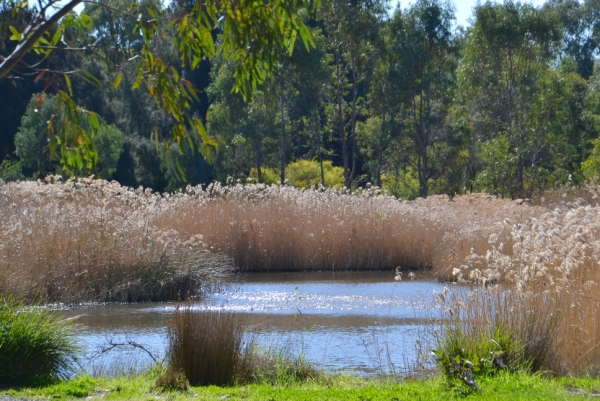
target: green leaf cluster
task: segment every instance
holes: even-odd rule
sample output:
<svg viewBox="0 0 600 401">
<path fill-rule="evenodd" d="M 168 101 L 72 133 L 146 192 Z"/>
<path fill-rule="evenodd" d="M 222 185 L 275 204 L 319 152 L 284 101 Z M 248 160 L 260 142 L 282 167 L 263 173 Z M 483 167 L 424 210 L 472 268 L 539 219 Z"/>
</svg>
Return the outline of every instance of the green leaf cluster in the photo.
<svg viewBox="0 0 600 401">
<path fill-rule="evenodd" d="M 93 174 L 100 178 L 109 179 L 116 170 L 117 163 L 123 150 L 124 142 L 123 134 L 113 125 L 107 125 L 97 114 L 76 108 L 69 108 L 67 114 L 61 116 L 60 111 L 61 102 L 71 102 L 68 98 L 63 100 L 58 96 L 36 94 L 32 98 L 27 111 L 23 117 L 21 126 L 15 137 L 15 153 L 20 159 L 21 166 L 27 171 L 29 176 L 39 177 L 49 174 L 64 172 L 70 175 L 85 176 Z M 80 123 L 76 128 L 62 120 L 76 117 Z M 89 147 L 93 147 L 94 154 L 87 154 L 79 148 L 82 143 Z M 56 147 L 60 147 L 61 160 L 56 160 Z"/>
</svg>

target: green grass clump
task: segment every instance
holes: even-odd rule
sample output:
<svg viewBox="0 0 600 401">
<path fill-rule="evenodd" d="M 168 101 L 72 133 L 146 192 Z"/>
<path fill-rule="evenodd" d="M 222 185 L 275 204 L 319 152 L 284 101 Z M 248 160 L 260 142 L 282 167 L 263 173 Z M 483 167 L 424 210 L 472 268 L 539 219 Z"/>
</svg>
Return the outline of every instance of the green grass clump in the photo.
<svg viewBox="0 0 600 401">
<path fill-rule="evenodd" d="M 255 383 L 273 385 L 287 385 L 310 382 L 321 381 L 327 378 L 325 374 L 306 360 L 303 355 L 295 356 L 288 352 L 288 348 L 265 348 L 249 345 L 244 351 L 242 362 L 236 374 L 236 384 L 246 384 Z"/>
<path fill-rule="evenodd" d="M 467 292 L 459 290 L 437 294 L 437 299 L 447 315 L 437 337 L 438 346 L 434 352 L 438 366 L 450 385 L 458 387 L 466 393 L 481 391 L 480 378 L 492 376 L 501 372 L 556 372 L 557 361 L 556 354 L 560 344 L 557 333 L 561 316 L 560 310 L 561 300 L 558 295 L 551 296 L 543 293 L 531 293 L 505 290 L 500 291 L 489 290 Z"/>
<path fill-rule="evenodd" d="M 451 386 L 464 385 L 464 390 L 475 390 L 481 391 L 479 384 L 476 380 L 481 377 L 491 376 L 503 371 L 516 372 L 529 369 L 531 363 L 524 355 L 525 344 L 515 338 L 514 333 L 500 323 L 488 334 L 484 331 L 466 332 L 461 324 L 454 324 L 448 323 L 445 328 L 445 333 L 439 341 L 438 347 L 434 352 L 438 366 Z"/>
<path fill-rule="evenodd" d="M 24 309 L 22 304 L 9 299 L 0 299 L 0 385 L 23 385 L 38 381 L 66 378 L 72 373 L 76 363 L 76 356 L 79 351 L 70 325 L 68 321 L 55 315 L 52 311 L 40 309 Z"/>
</svg>

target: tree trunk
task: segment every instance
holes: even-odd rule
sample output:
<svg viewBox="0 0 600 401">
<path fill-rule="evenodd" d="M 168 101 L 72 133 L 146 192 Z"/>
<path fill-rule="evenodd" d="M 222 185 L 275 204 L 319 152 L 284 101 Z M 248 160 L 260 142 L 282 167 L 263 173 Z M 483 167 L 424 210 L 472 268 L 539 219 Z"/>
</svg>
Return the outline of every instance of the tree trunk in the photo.
<svg viewBox="0 0 600 401">
<path fill-rule="evenodd" d="M 427 155 L 425 154 L 419 157 L 420 162 L 419 169 L 419 196 L 425 199 L 428 195 L 427 171 Z"/>
<path fill-rule="evenodd" d="M 281 176 L 280 174 L 281 185 L 284 185 L 285 181 L 285 166 L 286 168 L 285 159 L 285 125 L 284 102 L 284 85 L 282 80 L 280 84 L 280 97 L 279 101 L 280 105 L 281 134 L 280 143 L 280 162 Z"/>
<path fill-rule="evenodd" d="M 428 193 L 427 172 L 427 141 L 425 129 L 425 124 L 423 120 L 423 92 L 421 89 L 418 103 L 414 98 L 412 102 L 413 121 L 414 131 L 415 149 L 417 156 L 417 172 L 419 183 L 419 197 L 426 198 Z"/>
<path fill-rule="evenodd" d="M 516 189 L 512 195 L 513 197 L 517 196 L 520 197 L 524 197 L 524 162 L 521 157 L 519 158 L 516 177 L 515 179 Z"/>
<path fill-rule="evenodd" d="M 257 179 L 259 183 L 263 183 L 262 171 L 261 168 L 262 154 L 261 145 L 259 140 L 255 140 L 255 152 L 256 156 L 255 159 L 255 163 L 257 170 Z"/>
<path fill-rule="evenodd" d="M 233 164 L 233 177 L 238 177 L 238 165 L 236 157 L 236 147 L 234 143 L 232 143 L 231 146 L 232 146 Z"/>
<path fill-rule="evenodd" d="M 347 144 L 343 121 L 343 84 L 341 74 L 341 56 L 338 51 L 336 54 L 337 89 L 336 98 L 338 109 L 338 131 L 342 146 L 342 152 L 345 184 L 346 188 L 350 188 L 350 184 L 349 165 Z"/>
<path fill-rule="evenodd" d="M 381 176 L 382 163 L 383 145 L 383 138 L 385 126 L 386 117 L 386 113 L 384 111 L 382 118 L 381 131 L 378 140 L 378 154 L 377 163 L 378 161 L 375 180 L 375 185 L 380 188 L 382 187 Z"/>
<path fill-rule="evenodd" d="M 357 115 L 356 108 L 357 104 L 358 86 L 356 70 L 356 63 L 353 61 L 352 72 L 353 83 L 352 104 L 351 129 L 350 133 L 352 137 L 352 168 L 350 176 L 350 184 L 355 179 L 356 171 L 356 158 L 357 154 L 356 135 L 356 119 Z"/>
<path fill-rule="evenodd" d="M 315 118 L 316 117 L 312 116 L 311 117 L 312 122 L 311 123 L 315 137 L 317 141 L 318 158 L 320 167 L 321 183 L 322 186 L 325 187 L 324 169 L 323 166 L 322 149 L 321 138 L 317 123 L 316 124 Z"/>
</svg>

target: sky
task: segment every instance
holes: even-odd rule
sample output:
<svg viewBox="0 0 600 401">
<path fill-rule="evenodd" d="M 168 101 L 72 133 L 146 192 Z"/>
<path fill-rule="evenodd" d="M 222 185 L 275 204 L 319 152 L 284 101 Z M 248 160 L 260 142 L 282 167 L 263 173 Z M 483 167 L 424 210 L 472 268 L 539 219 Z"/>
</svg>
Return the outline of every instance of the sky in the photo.
<svg viewBox="0 0 600 401">
<path fill-rule="evenodd" d="M 477 0 L 453 0 L 456 10 L 456 21 L 457 25 L 461 25 L 464 27 L 471 25 L 468 21 L 471 18 L 473 9 L 477 3 Z M 412 1 L 402 0 L 399 1 L 394 0 L 390 1 L 395 9 L 397 3 L 399 3 L 403 9 L 408 7 L 415 2 Z M 523 1 L 529 3 L 537 7 L 542 5 L 547 1 L 543 0 L 535 0 L 531 1 Z M 498 1 L 501 3 L 503 1 Z"/>
</svg>

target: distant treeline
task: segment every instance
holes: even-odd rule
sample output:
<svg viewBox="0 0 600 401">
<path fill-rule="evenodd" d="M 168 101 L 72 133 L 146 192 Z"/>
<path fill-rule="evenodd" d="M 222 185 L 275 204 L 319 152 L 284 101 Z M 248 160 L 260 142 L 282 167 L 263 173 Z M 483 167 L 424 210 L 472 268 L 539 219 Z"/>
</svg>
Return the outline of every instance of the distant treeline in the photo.
<svg viewBox="0 0 600 401">
<path fill-rule="evenodd" d="M 233 61 L 219 58 L 201 61 L 199 69 L 178 71 L 197 89 L 197 100 L 192 110 L 205 121 L 208 133 L 219 145 L 202 152 L 173 148 L 168 158 L 150 138 L 153 130 L 168 139 L 172 123 L 155 105 L 147 92 L 131 90 L 137 75 L 123 60 L 133 60 L 142 48 L 141 36 L 134 31 L 140 9 L 160 6 L 156 0 L 114 0 L 108 8 L 88 2 L 83 12 L 91 17 L 91 27 L 73 27 L 63 32 L 64 42 L 79 48 L 99 42 L 102 50 L 55 51 L 46 62 L 53 71 L 81 71 L 71 76 L 73 96 L 79 105 L 100 115 L 105 123 L 93 140 L 99 157 L 97 166 L 80 174 L 118 180 L 121 184 L 170 191 L 197 184 L 236 179 L 270 183 L 288 180 L 289 184 L 306 187 L 322 185 L 355 188 L 373 184 L 396 196 L 411 198 L 441 193 L 453 195 L 477 190 L 508 197 L 530 197 L 547 190 L 600 177 L 600 3 L 590 0 L 551 0 L 540 7 L 512 1 L 480 3 L 474 10 L 470 27 L 457 26 L 453 3 L 440 0 L 418 0 L 407 9 L 393 9 L 386 0 L 323 0 L 316 15 L 305 14 L 315 46 L 309 52 L 298 38 L 292 55 L 281 53 L 273 73 L 246 102 L 239 93 L 231 93 L 236 69 Z M 53 114 L 56 88 L 48 77 L 22 74 L 16 79 L 0 79 L 0 178 L 11 180 L 42 177 L 62 171 L 47 142 L 48 122 Z M 0 7 L 0 50 L 4 52 L 13 48 L 9 24 L 22 31 L 28 23 L 28 12 L 21 12 L 15 20 L 9 6 Z M 190 0 L 173 1 L 161 11 L 165 21 L 175 19 L 195 3 Z M 181 66 L 170 48 L 157 48 L 155 52 L 174 66 Z M 23 61 L 33 64 L 40 58 L 33 52 Z M 121 85 L 112 85 L 119 74 L 123 76 Z M 213 34 L 218 41 L 218 25 Z"/>
</svg>

